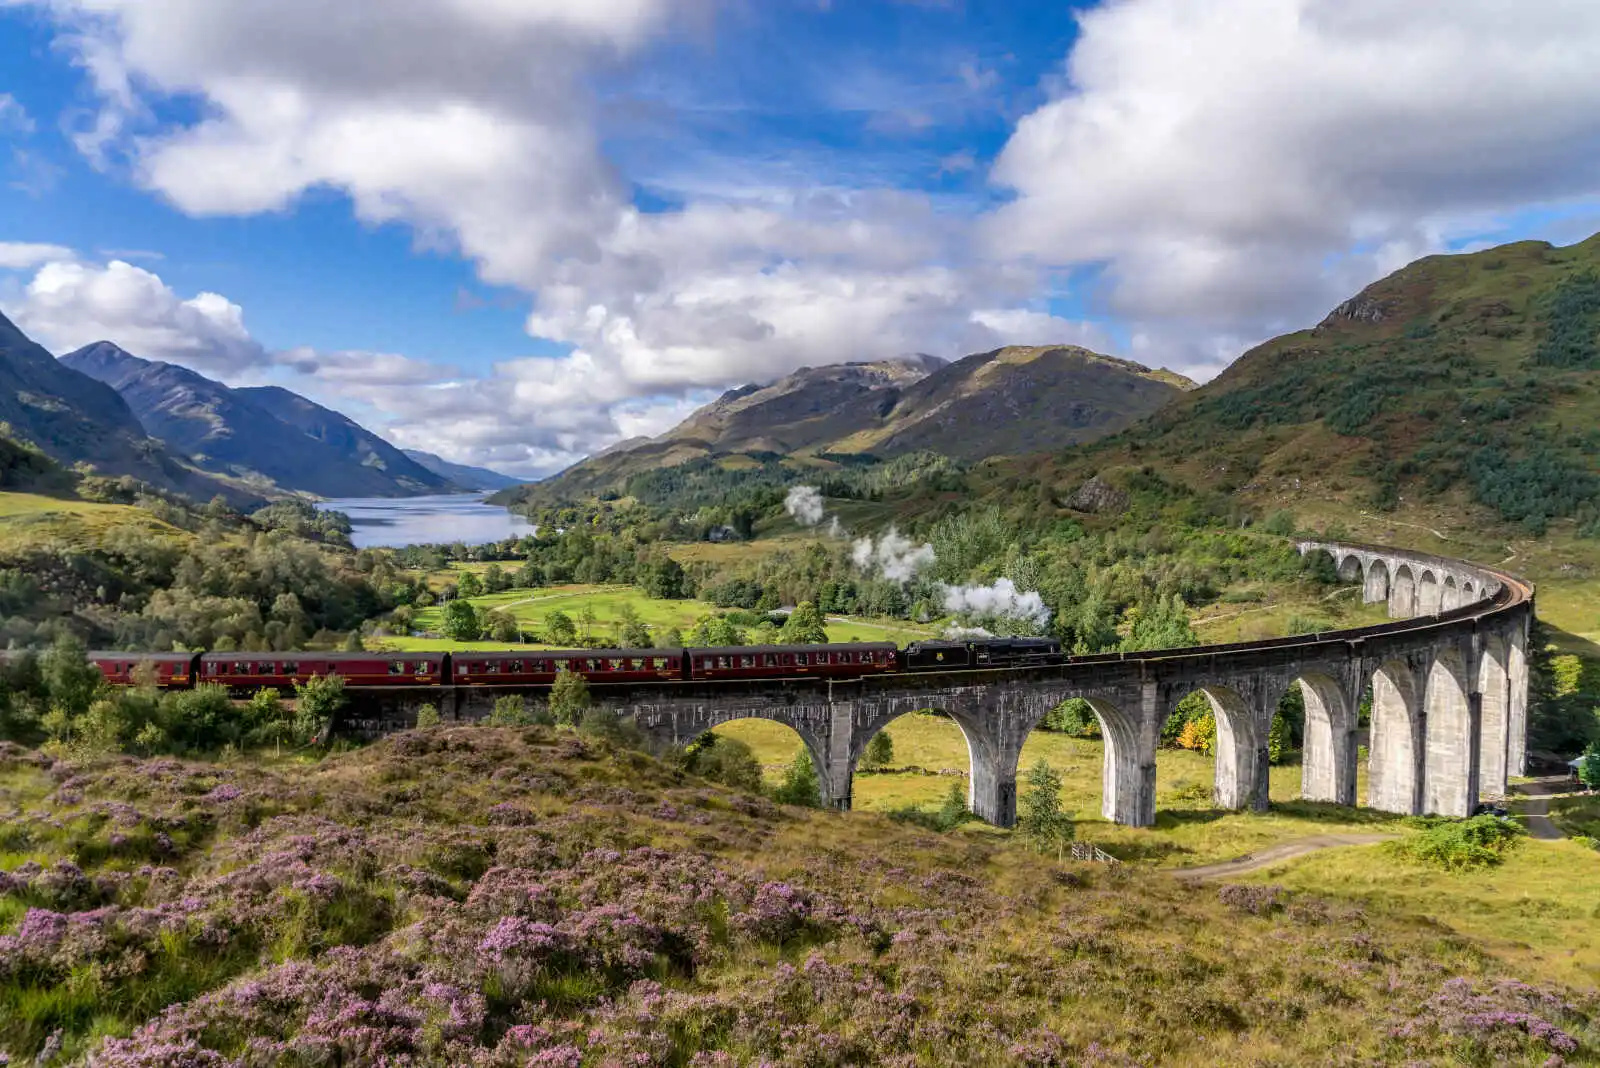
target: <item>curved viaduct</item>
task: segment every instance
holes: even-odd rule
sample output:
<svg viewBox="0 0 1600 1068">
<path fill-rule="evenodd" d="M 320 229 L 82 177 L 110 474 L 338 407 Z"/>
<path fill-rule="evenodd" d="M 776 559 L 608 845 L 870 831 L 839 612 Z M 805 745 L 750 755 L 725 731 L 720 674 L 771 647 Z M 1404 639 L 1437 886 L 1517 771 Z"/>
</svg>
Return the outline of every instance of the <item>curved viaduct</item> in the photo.
<svg viewBox="0 0 1600 1068">
<path fill-rule="evenodd" d="M 844 681 L 800 680 L 591 687 L 597 702 L 629 716 L 657 742 L 684 744 L 723 722 L 765 718 L 793 727 L 810 749 L 827 803 L 848 809 L 854 770 L 872 736 L 902 714 L 933 708 L 949 715 L 965 734 L 970 756 L 969 803 L 975 814 L 998 826 L 1015 824 L 1018 768 L 1024 741 L 1049 710 L 1068 698 L 1084 698 L 1096 713 L 1104 735 L 1103 816 L 1118 823 L 1146 827 L 1156 820 L 1156 754 L 1162 727 L 1180 699 L 1199 689 L 1214 708 L 1217 727 L 1215 804 L 1224 809 L 1268 808 L 1268 732 L 1279 701 L 1291 685 L 1301 687 L 1306 711 L 1302 796 L 1311 800 L 1357 805 L 1358 711 L 1365 693 L 1372 696 L 1368 806 L 1388 812 L 1469 816 L 1482 796 L 1505 794 L 1508 777 L 1524 772 L 1528 687 L 1527 642 L 1534 601 L 1530 584 L 1491 568 L 1409 551 L 1325 541 L 1303 541 L 1300 553 L 1327 552 L 1343 580 L 1359 583 L 1367 603 L 1385 602 L 1395 622 L 1351 630 L 1226 645 L 1077 657 L 1062 666 L 886 676 Z M 420 700 L 436 701 L 445 714 L 465 719 L 482 717 L 503 689 L 474 688 L 379 698 L 345 727 L 369 734 L 407 726 Z"/>
</svg>

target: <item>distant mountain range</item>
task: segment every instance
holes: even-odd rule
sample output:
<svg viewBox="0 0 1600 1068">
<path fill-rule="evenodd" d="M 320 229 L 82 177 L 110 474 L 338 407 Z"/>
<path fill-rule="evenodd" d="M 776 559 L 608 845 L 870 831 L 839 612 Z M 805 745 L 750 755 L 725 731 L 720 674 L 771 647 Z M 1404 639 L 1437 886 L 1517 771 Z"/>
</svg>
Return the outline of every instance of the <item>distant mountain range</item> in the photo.
<svg viewBox="0 0 1600 1068">
<path fill-rule="evenodd" d="M 31 443 L 61 465 L 90 464 L 102 475 L 128 476 L 201 500 L 220 494 L 236 505 L 262 499 L 247 485 L 209 475 L 149 435 L 130 406 L 115 389 L 64 364 L 0 314 L 0 420 L 7 435 Z"/>
<path fill-rule="evenodd" d="M 521 484 L 523 480 L 511 477 L 489 469 L 449 462 L 434 454 L 418 450 L 402 449 L 405 456 L 426 469 L 464 489 L 487 492 L 507 488 Z"/>
<path fill-rule="evenodd" d="M 265 491 L 305 492 L 327 497 L 402 496 L 457 491 L 455 484 L 403 455 L 397 448 L 340 414 L 278 387 L 231 388 L 178 365 L 141 359 L 103 341 L 62 357 L 60 363 L 117 390 L 147 431 L 209 471 L 260 486 Z"/>
<path fill-rule="evenodd" d="M 623 443 L 578 464 L 550 480 L 497 498 L 503 500 L 577 496 L 613 488 L 634 473 L 705 458 L 780 456 L 827 460 L 828 456 L 871 454 L 881 459 L 926 450 L 969 461 L 1001 455 L 1052 450 L 1095 440 L 1124 428 L 1195 387 L 1180 375 L 1070 346 L 1007 347 L 951 362 L 924 355 L 867 363 L 853 363 L 801 369 L 767 386 L 752 384 L 728 392 L 658 438 Z"/>
</svg>

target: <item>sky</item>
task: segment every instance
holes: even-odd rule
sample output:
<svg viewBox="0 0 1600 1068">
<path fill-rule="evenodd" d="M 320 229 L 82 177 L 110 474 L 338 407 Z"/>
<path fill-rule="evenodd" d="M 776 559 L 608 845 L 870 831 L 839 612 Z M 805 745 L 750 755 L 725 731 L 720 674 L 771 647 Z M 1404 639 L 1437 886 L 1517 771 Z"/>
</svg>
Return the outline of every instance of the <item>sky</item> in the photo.
<svg viewBox="0 0 1600 1068">
<path fill-rule="evenodd" d="M 1116 0 L 1095 4 L 951 0 L 0 0 L 0 310 L 58 355 L 99 339 L 236 384 L 279 383 L 347 413 L 400 444 L 532 479 L 626 437 L 662 433 L 721 390 L 816 365 L 924 352 L 951 358 L 1008 344 L 1076 343 L 1207 380 L 1255 342 L 1312 324 L 1361 287 L 1418 257 L 1533 237 L 1567 244 L 1600 229 L 1600 7 L 1591 0 Z"/>
</svg>

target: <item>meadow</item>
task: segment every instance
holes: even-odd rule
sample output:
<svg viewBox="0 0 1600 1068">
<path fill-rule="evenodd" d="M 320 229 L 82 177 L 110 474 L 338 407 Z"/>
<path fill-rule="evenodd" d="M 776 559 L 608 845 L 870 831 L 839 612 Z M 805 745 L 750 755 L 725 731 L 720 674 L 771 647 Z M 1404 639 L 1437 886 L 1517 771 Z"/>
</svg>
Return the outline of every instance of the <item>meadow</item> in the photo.
<svg viewBox="0 0 1600 1068">
<path fill-rule="evenodd" d="M 513 589 L 468 599 L 475 607 L 508 612 L 525 628 L 541 633 L 550 615 L 558 611 L 573 619 L 583 637 L 585 611 L 591 614 L 590 634 L 597 637 L 612 635 L 621 627 L 629 610 L 656 633 L 675 627 L 685 634 L 702 618 L 722 611 L 712 604 L 694 599 L 672 600 L 653 598 L 635 586 L 577 584 L 533 589 Z M 826 626 L 830 642 L 863 642 L 892 641 L 902 644 L 938 634 L 937 628 L 895 619 L 879 620 L 829 617 Z M 400 651 L 492 650 L 521 647 L 514 644 L 488 641 L 462 643 L 443 638 L 394 636 L 380 639 L 381 645 Z M 417 612 L 414 629 L 437 633 L 442 625 L 442 607 L 436 605 Z"/>
<path fill-rule="evenodd" d="M 1061 808 L 1075 818 L 1079 838 L 1097 843 L 1116 855 L 1165 867 L 1189 866 L 1230 859 L 1288 840 L 1331 833 L 1409 832 L 1395 817 L 1377 811 L 1299 802 L 1301 766 L 1297 763 L 1272 767 L 1270 782 L 1271 812 L 1237 813 L 1219 811 L 1210 804 L 1216 763 L 1212 757 L 1185 750 L 1163 749 L 1157 752 L 1157 826 L 1133 830 L 1101 819 L 1102 742 L 1036 730 L 1025 743 L 1020 767 L 1023 772 L 1043 759 L 1062 777 Z M 885 812 L 908 807 L 936 809 L 955 783 L 964 789 L 970 762 L 964 737 L 955 722 L 940 716 L 911 713 L 885 727 L 893 742 L 894 758 L 886 771 L 856 773 L 851 800 L 855 810 Z M 770 721 L 753 719 L 721 725 L 715 732 L 748 744 L 771 784 L 776 784 L 804 743 L 792 729 Z M 1364 796 L 1367 775 L 1363 766 L 1358 777 L 1358 796 Z"/>
</svg>

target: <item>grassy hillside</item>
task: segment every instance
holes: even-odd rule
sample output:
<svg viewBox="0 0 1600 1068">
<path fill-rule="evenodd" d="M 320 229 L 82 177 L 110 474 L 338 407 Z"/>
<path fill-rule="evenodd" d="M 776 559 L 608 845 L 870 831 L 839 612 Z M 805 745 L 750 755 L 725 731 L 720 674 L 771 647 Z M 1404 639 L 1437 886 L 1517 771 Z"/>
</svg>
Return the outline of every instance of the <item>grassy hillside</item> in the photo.
<svg viewBox="0 0 1600 1068">
<path fill-rule="evenodd" d="M 1552 527 L 1600 533 L 1600 279 L 1600 236 L 1566 249 L 1528 241 L 1468 255 L 1427 257 L 1380 281 L 1336 309 L 1317 327 L 1274 339 L 1246 353 L 1221 376 L 1120 435 L 1032 469 L 1061 484 L 1121 467 L 1153 467 L 1167 478 L 1228 492 L 1260 506 L 1392 515 L 1397 521 L 1438 514 L 1450 525 L 1490 523 L 1498 536 L 1537 535 Z"/>
<path fill-rule="evenodd" d="M 1314 891 L 1187 884 L 1144 868 L 1059 865 L 1002 834 L 923 834 L 872 815 L 797 811 L 710 785 L 604 741 L 547 729 L 434 728 L 315 764 L 55 761 L 8 748 L 0 774 L 0 811 L 8 811 L 0 888 L 0 1045 L 20 1060 L 59 1040 L 66 1059 L 99 1048 L 100 1063 L 149 1066 L 271 1059 L 294 1063 L 1063 1065 L 1392 1063 L 1530 1065 L 1586 1062 L 1600 1054 L 1600 1000 L 1570 968 L 1462 930 L 1425 900 L 1375 907 Z M 1522 944 L 1556 950 L 1550 924 L 1520 923 Z M 1569 853 L 1561 861 L 1592 873 L 1600 858 Z"/>
</svg>

